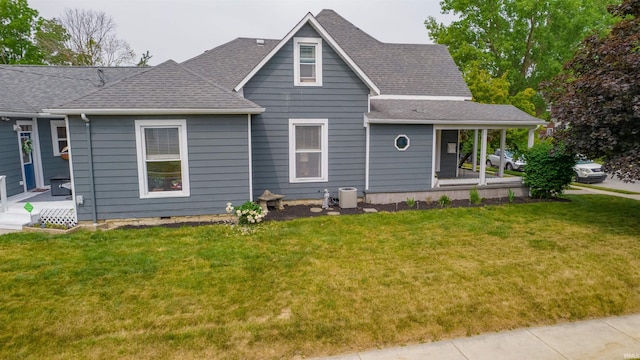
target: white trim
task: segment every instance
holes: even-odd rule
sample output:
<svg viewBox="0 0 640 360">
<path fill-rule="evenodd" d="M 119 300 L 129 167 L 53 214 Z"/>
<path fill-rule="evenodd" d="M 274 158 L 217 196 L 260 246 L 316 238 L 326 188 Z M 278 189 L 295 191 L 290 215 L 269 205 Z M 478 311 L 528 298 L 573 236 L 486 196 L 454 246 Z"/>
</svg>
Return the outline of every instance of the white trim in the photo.
<svg viewBox="0 0 640 360">
<path fill-rule="evenodd" d="M 64 121 L 67 129 L 67 135 L 68 139 L 67 142 L 69 159 L 68 157 L 69 170 L 69 174 L 71 183 L 72 194 L 74 199 L 73 203 L 74 209 L 74 214 L 76 222 L 78 221 L 77 215 L 78 213 L 78 195 L 76 191 L 74 174 L 73 159 L 73 154 L 71 150 L 72 148 L 71 140 L 69 136 L 69 121 L 68 117 L 65 117 Z"/>
<path fill-rule="evenodd" d="M 187 121 L 183 119 L 179 120 L 135 120 L 135 128 L 136 140 L 139 188 L 139 195 L 140 199 L 155 198 L 184 197 L 190 197 L 189 167 L 188 156 L 187 133 Z M 182 180 L 182 191 L 163 191 L 155 192 L 149 191 L 148 186 L 146 170 L 145 147 L 144 128 L 177 128 L 179 133 L 181 170 Z"/>
<path fill-rule="evenodd" d="M 253 174 L 252 167 L 253 169 L 252 160 L 252 131 L 251 116 L 252 115 L 248 114 L 248 155 L 249 157 L 248 161 L 249 181 L 249 197 L 248 201 L 253 201 Z"/>
<path fill-rule="evenodd" d="M 328 182 L 328 119 L 289 119 L 289 182 L 293 183 Z M 321 157 L 321 176 L 314 178 L 296 178 L 296 165 L 295 130 L 295 126 L 321 126 L 321 147 L 320 151 Z"/>
<path fill-rule="evenodd" d="M 473 129 L 477 128 L 480 129 L 484 128 L 489 129 L 512 128 L 527 128 L 536 127 L 539 125 L 544 123 L 544 121 L 498 121 L 490 123 L 486 121 L 470 120 L 440 120 L 432 119 L 434 120 L 420 119 L 374 119 L 368 118 L 368 123 L 379 124 L 423 124 L 442 125 L 441 128 L 445 128 L 449 124 L 451 129 Z"/>
<path fill-rule="evenodd" d="M 473 97 L 453 96 L 438 96 L 416 95 L 402 95 L 384 94 L 376 95 L 371 97 L 372 100 L 425 100 L 448 101 L 471 101 Z"/>
<path fill-rule="evenodd" d="M 410 146 L 410 138 L 405 134 L 398 134 L 394 140 L 394 144 L 395 148 L 399 151 L 406 151 Z M 407 143 L 406 147 L 402 148 L 398 147 L 397 142 L 399 138 L 400 138 L 402 137 L 406 138 L 407 142 Z"/>
<path fill-rule="evenodd" d="M 71 115 L 80 115 L 84 113 L 88 115 L 183 115 L 192 114 L 196 115 L 209 114 L 225 114 L 229 115 L 246 114 L 259 114 L 265 112 L 266 108 L 222 109 L 199 109 L 179 108 L 173 109 L 158 109 L 154 108 L 144 109 L 140 108 L 128 109 L 99 109 L 66 109 L 63 108 L 59 109 L 44 109 L 43 111 L 49 112 L 50 114 Z"/>
<path fill-rule="evenodd" d="M 435 127 L 432 127 L 432 159 L 431 180 L 431 188 L 433 188 L 437 187 L 436 174 L 436 158 L 437 146 L 436 142 L 437 138 L 437 131 Z"/>
<path fill-rule="evenodd" d="M 53 156 L 60 156 L 61 154 L 59 147 L 59 142 L 62 141 L 58 138 L 57 127 L 64 127 L 67 137 L 63 140 L 66 141 L 68 147 L 69 139 L 68 128 L 67 128 L 65 120 L 51 120 L 50 123 L 51 136 L 52 140 Z"/>
<path fill-rule="evenodd" d="M 268 61 L 285 46 L 290 39 L 306 24 L 309 23 L 329 45 L 369 88 L 374 94 L 380 94 L 380 90 L 370 78 L 366 74 L 347 54 L 311 14 L 312 13 L 308 13 L 261 61 L 235 86 L 234 91 L 239 92 Z"/>
<path fill-rule="evenodd" d="M 322 38 L 293 37 L 293 51 L 294 59 L 293 63 L 294 81 L 294 86 L 322 86 L 323 82 L 323 71 L 322 62 L 323 58 L 322 53 Z M 300 73 L 300 45 L 315 46 L 315 82 L 301 82 L 300 79 L 301 74 Z"/>
<path fill-rule="evenodd" d="M 34 132 L 33 130 L 32 136 L 34 144 L 34 150 L 36 153 L 34 159 L 34 169 L 36 181 L 36 188 L 44 188 L 44 177 L 42 157 L 42 149 L 40 141 L 39 132 L 39 126 L 37 117 L 33 117 L 32 119 L 34 126 L 33 125 Z"/>
</svg>

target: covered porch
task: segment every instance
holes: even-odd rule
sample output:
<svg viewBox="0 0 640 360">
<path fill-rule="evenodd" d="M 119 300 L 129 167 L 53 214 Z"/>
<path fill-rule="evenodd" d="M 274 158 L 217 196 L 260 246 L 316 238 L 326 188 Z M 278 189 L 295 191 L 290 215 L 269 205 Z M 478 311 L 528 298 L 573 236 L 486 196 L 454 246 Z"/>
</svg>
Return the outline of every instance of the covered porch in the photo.
<svg viewBox="0 0 640 360">
<path fill-rule="evenodd" d="M 522 177 L 505 175 L 506 162 L 505 153 L 507 127 L 500 128 L 499 163 L 495 172 L 488 173 L 488 150 L 488 132 L 493 129 L 488 127 L 469 129 L 453 129 L 449 126 L 443 127 L 436 127 L 436 139 L 434 169 L 435 178 L 432 183 L 434 188 L 440 188 L 469 185 L 480 187 L 490 185 L 514 186 L 522 183 Z M 473 134 L 471 160 L 471 169 L 464 169 L 460 163 L 460 134 L 460 130 L 468 130 Z M 456 132 L 455 151 L 455 159 L 444 154 L 445 150 L 449 155 L 453 152 L 453 143 L 449 142 L 443 147 L 442 143 L 442 131 Z M 536 127 L 528 126 L 512 126 L 512 128 L 528 128 L 528 148 L 533 147 Z M 443 161 L 455 162 L 455 173 L 451 171 L 441 173 L 441 165 Z M 450 170 L 451 164 L 447 164 Z"/>
<path fill-rule="evenodd" d="M 526 113 L 511 105 L 480 104 L 470 101 L 433 99 L 425 97 L 415 97 L 415 99 L 371 99 L 371 111 L 364 115 L 367 138 L 366 198 L 368 202 L 379 203 L 404 201 L 408 198 L 420 199 L 425 198 L 437 199 L 440 195 L 446 195 L 452 199 L 468 198 L 470 189 L 477 189 L 483 198 L 495 198 L 506 197 L 509 191 L 515 192 L 517 196 L 528 196 L 528 189 L 524 186 L 522 177 L 505 174 L 505 155 L 507 129 L 525 129 L 522 136 L 527 136 L 526 145 L 533 146 L 536 128 L 545 122 Z M 503 152 L 492 164 L 498 168 L 495 172 L 487 172 L 488 139 L 489 131 L 497 131 L 499 138 L 499 147 Z M 467 129 L 473 142 L 470 169 L 463 169 L 459 166 L 461 147 L 460 133 Z M 391 148 L 384 142 L 395 139 L 395 148 Z"/>
</svg>

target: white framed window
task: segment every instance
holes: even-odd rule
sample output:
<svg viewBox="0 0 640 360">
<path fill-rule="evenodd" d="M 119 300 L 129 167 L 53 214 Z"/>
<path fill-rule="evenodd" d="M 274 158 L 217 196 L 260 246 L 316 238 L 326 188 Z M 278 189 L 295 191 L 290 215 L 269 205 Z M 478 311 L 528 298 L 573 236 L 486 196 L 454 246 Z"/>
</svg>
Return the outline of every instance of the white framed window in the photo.
<svg viewBox="0 0 640 360">
<path fill-rule="evenodd" d="M 293 38 L 294 52 L 294 86 L 322 86 L 322 38 Z"/>
<path fill-rule="evenodd" d="M 289 178 L 291 183 L 312 182 L 328 182 L 328 119 L 289 119 Z"/>
<path fill-rule="evenodd" d="M 52 140 L 53 154 L 55 156 L 60 156 L 64 148 L 68 146 L 68 142 L 66 125 L 64 120 L 51 120 L 50 123 Z"/>
<path fill-rule="evenodd" d="M 140 198 L 188 197 L 190 195 L 186 120 L 136 120 L 135 124 L 139 186 Z"/>
</svg>

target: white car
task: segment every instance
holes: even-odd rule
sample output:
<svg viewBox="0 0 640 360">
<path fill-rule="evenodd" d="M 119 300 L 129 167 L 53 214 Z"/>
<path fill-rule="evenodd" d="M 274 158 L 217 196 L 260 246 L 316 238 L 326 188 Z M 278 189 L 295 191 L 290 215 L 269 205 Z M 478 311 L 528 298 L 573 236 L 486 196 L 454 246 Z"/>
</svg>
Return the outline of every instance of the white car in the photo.
<svg viewBox="0 0 640 360">
<path fill-rule="evenodd" d="M 514 160 L 513 156 L 514 156 L 513 152 L 505 150 L 504 155 L 505 160 L 504 161 L 506 170 L 511 170 L 524 171 L 525 166 L 526 162 L 518 158 Z M 496 149 L 494 154 L 489 155 L 486 162 L 487 166 L 494 167 L 498 167 L 500 164 L 500 149 Z"/>
<path fill-rule="evenodd" d="M 574 170 L 576 174 L 576 182 L 585 183 L 598 183 L 604 181 L 608 175 L 604 171 L 601 165 L 587 159 L 580 158 L 576 161 L 576 165 L 574 166 Z"/>
</svg>

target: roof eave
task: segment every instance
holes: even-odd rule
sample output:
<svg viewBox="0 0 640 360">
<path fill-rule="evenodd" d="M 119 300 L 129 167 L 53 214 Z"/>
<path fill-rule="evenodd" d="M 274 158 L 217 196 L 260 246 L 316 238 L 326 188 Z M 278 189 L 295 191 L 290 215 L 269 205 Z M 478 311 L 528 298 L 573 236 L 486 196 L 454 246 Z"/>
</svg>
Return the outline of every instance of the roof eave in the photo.
<svg viewBox="0 0 640 360">
<path fill-rule="evenodd" d="M 348 55 L 314 17 L 311 13 L 307 13 L 307 15 L 280 41 L 235 87 L 234 91 L 239 92 L 256 74 L 291 38 L 308 22 L 320 35 L 325 41 L 327 41 L 334 50 L 369 88 L 374 95 L 380 95 L 381 91 L 375 84 L 357 64 Z"/>
<path fill-rule="evenodd" d="M 466 120 L 453 120 L 431 119 L 394 119 L 386 118 L 372 119 L 366 116 L 366 122 L 370 124 L 424 124 L 450 126 L 479 127 L 477 128 L 504 128 L 506 127 L 511 128 L 515 127 L 528 128 L 534 128 L 539 125 L 543 125 L 546 123 L 542 120 L 536 120 L 514 121 L 510 120 L 500 121 Z"/>
<path fill-rule="evenodd" d="M 85 109 L 67 109 L 62 108 L 58 109 L 44 109 L 43 111 L 53 114 L 64 115 L 79 115 L 83 114 L 94 115 L 182 115 L 186 114 L 197 115 L 225 114 L 229 115 L 246 114 L 261 114 L 267 110 L 264 108 L 245 108 L 223 109 L 192 109 L 188 108 L 162 109 L 157 108 L 137 109 L 109 109 L 103 108 L 93 109 L 89 108 Z"/>
</svg>

